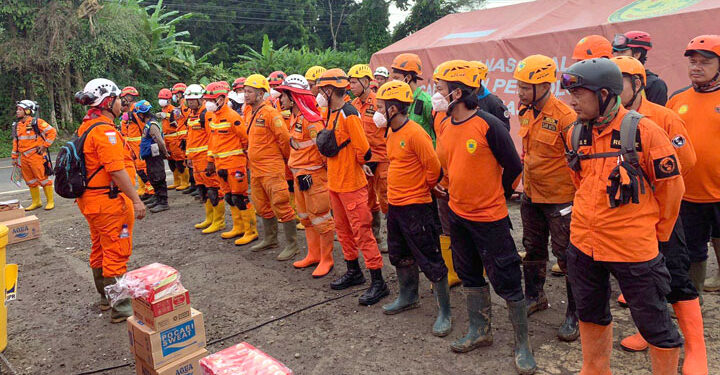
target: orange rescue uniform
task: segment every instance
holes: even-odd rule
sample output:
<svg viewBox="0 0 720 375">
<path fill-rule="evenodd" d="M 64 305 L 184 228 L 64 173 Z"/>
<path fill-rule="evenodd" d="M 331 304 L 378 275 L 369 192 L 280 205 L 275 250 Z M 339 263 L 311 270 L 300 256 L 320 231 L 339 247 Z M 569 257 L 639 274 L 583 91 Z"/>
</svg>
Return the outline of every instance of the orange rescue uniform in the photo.
<svg viewBox="0 0 720 375">
<path fill-rule="evenodd" d="M 187 130 L 184 121 L 181 125 L 178 121 L 180 119 L 176 115 L 175 107 L 171 105 L 168 105 L 162 108 L 162 112 L 166 113 L 166 117 L 162 119 L 162 126 L 166 147 L 170 155 L 170 159 L 176 161 L 182 161 L 185 157 L 184 152 L 181 148 L 181 141 L 187 134 Z"/>
<path fill-rule="evenodd" d="M 127 269 L 127 262 L 132 252 L 132 237 L 134 222 L 134 210 L 131 200 L 121 192 L 112 193 L 111 189 L 117 189 L 112 182 L 110 173 L 125 169 L 123 150 L 123 137 L 115 129 L 112 120 L 102 115 L 82 122 L 77 131 L 79 137 L 92 125 L 99 122 L 108 123 L 96 127 L 88 134 L 84 146 L 85 165 L 89 176 L 98 171 L 88 183 L 88 188 L 77 201 L 78 207 L 88 222 L 92 244 L 90 259 L 91 268 L 102 268 L 104 277 L 114 277 L 123 275 Z"/>
<path fill-rule="evenodd" d="M 33 117 L 27 116 L 17 123 L 14 136 L 12 154 L 12 160 L 19 160 L 23 178 L 29 187 L 48 186 L 52 184 L 45 171 L 44 163 L 46 153 L 41 154 L 36 151 L 38 147 L 49 148 L 56 138 L 57 133 L 55 129 L 42 119 L 37 118 L 37 124 L 40 134 L 36 134 L 32 127 Z"/>
<path fill-rule="evenodd" d="M 390 163 L 387 180 L 388 184 L 388 202 L 394 206 L 404 206 L 414 204 L 424 204 L 432 202 L 431 190 L 433 189 L 442 173 L 440 162 L 432 145 L 432 139 L 422 127 L 412 120 L 408 120 L 401 128 L 396 131 L 390 130 L 387 142 L 387 152 Z"/>
<path fill-rule="evenodd" d="M 245 151 L 248 145 L 248 139 L 242 116 L 235 111 L 225 104 L 214 112 L 206 112 L 205 119 L 205 124 L 209 129 L 207 157 L 207 162 L 213 162 L 215 166 L 215 180 L 220 188 L 222 195 L 230 194 L 247 196 L 248 186 L 247 175 L 247 159 Z"/>
<path fill-rule="evenodd" d="M 186 124 L 188 129 L 186 152 L 186 158 L 192 162 L 193 170 L 193 174 L 197 185 L 202 185 L 208 188 L 219 188 L 218 182 L 215 178 L 207 176 L 205 172 L 208 162 L 208 147 L 211 135 L 210 127 L 206 119 L 207 112 L 204 109 L 200 108 L 196 110 L 189 110 Z"/>
<path fill-rule="evenodd" d="M 376 94 L 371 91 L 363 102 L 360 97 L 356 97 L 351 104 L 356 108 L 360 115 L 365 133 L 369 143 L 372 155 L 368 163 L 377 163 L 372 176 L 368 177 L 368 204 L 373 212 L 381 211 L 387 214 L 388 204 L 388 183 L 387 179 L 389 163 L 387 155 L 386 136 L 387 132 L 387 128 L 380 128 L 375 125 L 373 118 L 376 107 Z"/>
<path fill-rule="evenodd" d="M 645 194 L 639 194 L 639 204 L 627 204 L 611 209 L 607 192 L 608 178 L 617 164 L 617 157 L 581 160 L 581 171 L 572 175 L 577 188 L 571 222 L 570 242 L 581 251 L 596 261 L 613 262 L 644 262 L 654 259 L 658 254 L 658 241 L 668 241 L 678 215 L 684 186 L 676 153 L 666 133 L 648 118 L 642 118 L 638 125 L 640 140 L 637 151 L 640 165 L 655 188 L 645 187 Z M 621 106 L 616 117 L 598 134 L 597 129 L 591 129 L 589 137 L 581 137 L 579 151 L 586 155 L 619 151 L 620 124 L 628 111 Z M 640 182 L 647 185 L 646 180 L 640 177 Z M 567 140 L 570 145 L 571 131 Z"/>
<path fill-rule="evenodd" d="M 665 130 L 669 137 L 676 151 L 683 176 L 686 176 L 695 166 L 697 159 L 694 148 L 687 131 L 685 123 L 680 116 L 668 108 L 652 102 L 643 97 L 640 105 L 636 111 L 652 121 Z"/>
</svg>

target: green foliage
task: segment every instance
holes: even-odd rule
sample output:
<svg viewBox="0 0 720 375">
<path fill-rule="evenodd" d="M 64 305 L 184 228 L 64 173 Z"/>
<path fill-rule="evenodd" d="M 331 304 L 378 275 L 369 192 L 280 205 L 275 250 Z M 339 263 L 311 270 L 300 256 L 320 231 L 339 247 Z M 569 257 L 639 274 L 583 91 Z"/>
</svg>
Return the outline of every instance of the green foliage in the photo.
<svg viewBox="0 0 720 375">
<path fill-rule="evenodd" d="M 476 9 L 478 9 L 484 4 L 485 0 L 416 0 L 411 9 L 410 15 L 403 22 L 396 26 L 392 36 L 393 41 L 399 40 L 417 31 L 449 14 Z M 398 7 L 406 10 L 409 5 L 408 0 L 395 0 Z"/>
</svg>

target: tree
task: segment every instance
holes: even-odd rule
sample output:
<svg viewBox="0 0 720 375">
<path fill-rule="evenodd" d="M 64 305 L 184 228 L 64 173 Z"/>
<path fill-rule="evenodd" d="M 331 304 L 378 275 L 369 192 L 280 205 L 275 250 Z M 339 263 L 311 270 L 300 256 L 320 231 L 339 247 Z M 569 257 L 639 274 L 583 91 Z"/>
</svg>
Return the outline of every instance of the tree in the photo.
<svg viewBox="0 0 720 375">
<path fill-rule="evenodd" d="M 363 0 L 357 10 L 348 17 L 349 29 L 350 33 L 355 39 L 356 45 L 368 51 L 376 51 L 382 49 L 389 43 L 391 38 L 388 30 L 389 22 L 389 2 L 384 0 Z"/>
<path fill-rule="evenodd" d="M 449 14 L 476 9 L 479 9 L 486 0 L 416 0 L 412 6 L 410 14 L 403 22 L 396 26 L 393 35 L 393 41 L 399 40 L 417 31 Z M 396 0 L 396 4 L 400 8 L 406 11 L 409 6 L 409 0 Z"/>
</svg>

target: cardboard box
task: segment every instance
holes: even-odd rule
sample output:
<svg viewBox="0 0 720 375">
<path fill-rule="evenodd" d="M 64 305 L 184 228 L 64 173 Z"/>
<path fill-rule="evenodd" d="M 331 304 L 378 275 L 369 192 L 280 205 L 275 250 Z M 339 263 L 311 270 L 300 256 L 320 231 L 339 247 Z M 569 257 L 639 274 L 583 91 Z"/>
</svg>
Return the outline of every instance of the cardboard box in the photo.
<svg viewBox="0 0 720 375">
<path fill-rule="evenodd" d="M 10 221 L 13 220 L 25 217 L 25 210 L 22 208 L 14 208 L 16 209 L 0 210 L 0 222 Z"/>
<path fill-rule="evenodd" d="M 18 199 L 14 199 L 10 200 L 0 201 L 0 211 L 11 210 L 22 208 Z"/>
<path fill-rule="evenodd" d="M 144 362 L 154 368 L 159 368 L 201 349 L 206 346 L 206 339 L 202 313 L 191 308 L 191 320 L 160 331 L 154 331 L 141 321 L 134 317 L 130 317 L 127 321 L 129 338 L 133 353 Z"/>
<path fill-rule="evenodd" d="M 142 361 L 141 359 L 136 356 L 135 361 L 136 375 L 200 375 L 201 371 L 199 365 L 199 360 L 208 355 L 208 351 L 204 349 L 201 349 L 187 356 L 183 357 L 164 366 L 156 369 Z"/>
<path fill-rule="evenodd" d="M 24 217 L 1 223 L 9 228 L 8 239 L 8 244 L 13 244 L 40 237 L 40 232 L 39 221 L 37 217 L 33 215 Z"/>
<path fill-rule="evenodd" d="M 132 305 L 134 316 L 153 330 L 158 331 L 183 323 L 191 319 L 191 308 L 188 290 L 181 288 L 174 293 L 161 299 L 150 302 L 142 298 L 136 298 L 132 299 Z"/>
<path fill-rule="evenodd" d="M 202 371 L 202 375 L 233 375 L 242 374 L 265 375 L 292 375 L 293 371 L 277 360 L 246 342 L 235 345 L 201 359 L 200 364 Z"/>
</svg>

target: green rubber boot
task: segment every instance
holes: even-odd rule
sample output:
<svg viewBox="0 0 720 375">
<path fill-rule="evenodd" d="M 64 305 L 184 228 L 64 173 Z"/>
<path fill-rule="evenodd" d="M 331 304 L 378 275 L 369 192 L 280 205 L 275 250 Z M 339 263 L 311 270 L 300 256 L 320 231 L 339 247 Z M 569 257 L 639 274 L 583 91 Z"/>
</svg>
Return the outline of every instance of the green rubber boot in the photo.
<svg viewBox="0 0 720 375">
<path fill-rule="evenodd" d="M 116 302 L 114 306 L 112 306 L 110 318 L 112 323 L 120 323 L 125 321 L 129 317 L 133 315 L 130 298 L 127 298 Z M 104 277 L 104 286 L 106 287 L 115 284 L 119 276 L 117 277 Z"/>
<path fill-rule="evenodd" d="M 399 286 L 399 293 L 397 298 L 392 302 L 382 306 L 384 314 L 388 315 L 392 315 L 415 308 L 419 307 L 419 298 L 418 294 L 419 282 L 419 270 L 417 264 L 410 265 L 412 266 L 396 267 Z"/>
<path fill-rule="evenodd" d="M 528 336 L 527 307 L 525 300 L 515 302 L 507 301 L 509 317 L 513 327 L 515 340 L 514 354 L 514 364 L 518 374 L 525 375 L 534 374 L 537 369 L 537 366 L 533 356 Z"/>
<path fill-rule="evenodd" d="M 451 344 L 451 351 L 462 353 L 468 352 L 480 347 L 493 345 L 493 338 L 491 328 L 491 313 L 490 290 L 488 285 L 481 287 L 463 287 L 467 300 L 467 307 L 469 319 L 469 325 L 467 334 Z"/>
<path fill-rule="evenodd" d="M 278 254 L 276 259 L 279 261 L 285 261 L 291 259 L 297 255 L 300 251 L 297 242 L 297 229 L 296 222 L 293 220 L 287 222 L 281 223 L 286 241 L 286 245 L 280 254 Z"/>
<path fill-rule="evenodd" d="M 707 260 L 702 262 L 695 262 L 690 264 L 689 272 L 689 276 L 692 283 L 698 292 L 700 305 L 703 306 L 703 296 L 704 286 L 706 275 L 706 270 Z"/>
<path fill-rule="evenodd" d="M 102 268 L 92 268 L 93 277 L 95 286 L 97 291 L 100 295 L 100 300 L 98 304 L 101 311 L 108 311 L 111 307 L 105 293 L 104 286 L 104 279 L 102 273 Z"/>
<path fill-rule="evenodd" d="M 260 218 L 263 225 L 263 236 L 261 242 L 251 247 L 251 251 L 257 252 L 272 248 L 278 245 L 277 235 L 278 229 L 278 223 L 276 218 L 274 217 L 268 219 L 264 218 Z"/>
<path fill-rule="evenodd" d="M 450 303 L 450 293 L 447 275 L 439 281 L 433 283 L 433 291 L 438 307 L 438 315 L 433 326 L 433 335 L 440 337 L 448 336 L 452 329 L 452 323 Z"/>
</svg>

